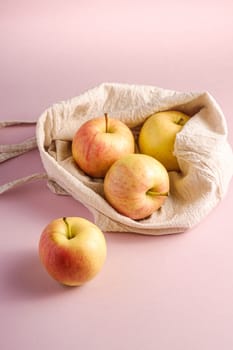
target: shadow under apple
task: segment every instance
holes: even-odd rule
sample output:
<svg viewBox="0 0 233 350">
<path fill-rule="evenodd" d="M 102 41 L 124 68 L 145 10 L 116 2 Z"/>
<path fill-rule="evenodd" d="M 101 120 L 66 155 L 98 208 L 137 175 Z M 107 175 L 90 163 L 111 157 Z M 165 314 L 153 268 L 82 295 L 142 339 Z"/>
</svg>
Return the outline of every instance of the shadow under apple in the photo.
<svg viewBox="0 0 233 350">
<path fill-rule="evenodd" d="M 10 265 L 9 269 L 6 269 L 5 276 L 5 286 L 6 290 L 4 294 L 8 300 L 10 299 L 14 301 L 22 300 L 26 300 L 28 301 L 37 299 L 53 297 L 56 295 L 60 295 L 71 291 L 75 289 L 73 288 L 67 287 L 59 283 L 51 278 L 45 270 L 40 262 L 39 257 L 37 251 L 33 251 L 29 250 L 31 251 L 18 252 L 18 254 L 14 252 L 14 256 Z"/>
</svg>

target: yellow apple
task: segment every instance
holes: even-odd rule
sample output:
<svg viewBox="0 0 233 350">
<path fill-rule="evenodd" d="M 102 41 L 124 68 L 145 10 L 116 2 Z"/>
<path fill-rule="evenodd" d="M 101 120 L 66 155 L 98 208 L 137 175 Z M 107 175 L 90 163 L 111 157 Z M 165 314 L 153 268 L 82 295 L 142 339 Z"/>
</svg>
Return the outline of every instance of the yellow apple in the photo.
<svg viewBox="0 0 233 350">
<path fill-rule="evenodd" d="M 181 131 L 181 130 L 185 124 L 190 118 L 189 116 L 179 111 L 162 111 L 164 112 L 159 112 L 152 115 L 145 121 L 140 131 L 138 143 L 139 147 L 141 153 L 149 155 L 155 158 L 159 161 L 165 166 L 168 171 L 180 171 L 176 156 L 174 154 L 174 145 L 177 133 Z"/>
<path fill-rule="evenodd" d="M 133 154 L 122 157 L 111 166 L 106 175 L 104 181 L 104 189 L 105 197 L 112 207 L 116 209 L 119 213 L 136 220 L 145 218 L 149 216 L 163 205 L 168 195 L 169 187 L 169 178 L 168 173 L 164 166 L 158 161 L 152 157 L 142 154 L 137 154 Z"/>
<path fill-rule="evenodd" d="M 106 258 L 106 243 L 104 235 L 100 229 L 94 224 L 88 220 L 78 217 L 68 217 L 64 218 L 55 219 L 45 227 L 41 235 L 39 243 L 39 252 L 40 260 L 51 277 L 64 285 L 73 286 L 81 285 L 92 279 L 101 270 Z"/>
</svg>

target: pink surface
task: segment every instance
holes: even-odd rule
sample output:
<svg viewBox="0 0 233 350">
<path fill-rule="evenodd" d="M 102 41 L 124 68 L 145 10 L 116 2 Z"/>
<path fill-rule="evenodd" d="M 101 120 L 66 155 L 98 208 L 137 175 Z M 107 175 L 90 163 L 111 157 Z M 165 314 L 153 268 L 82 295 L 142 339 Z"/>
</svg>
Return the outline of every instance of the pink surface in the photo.
<svg viewBox="0 0 233 350">
<path fill-rule="evenodd" d="M 47 275 L 38 260 L 37 247 L 41 231 L 53 218 L 75 215 L 93 219 L 89 211 L 69 197 L 56 196 L 50 192 L 43 180 L 14 189 L 0 197 L 1 232 L 0 237 L 0 350 L 25 349 L 151 349 L 168 350 L 233 349 L 233 325 L 233 228 L 232 219 L 233 191 L 232 182 L 225 198 L 199 226 L 184 234 L 159 237 L 149 237 L 132 234 L 106 233 L 108 249 L 108 258 L 102 271 L 94 280 L 79 288 L 63 288 Z M 233 42 L 232 1 L 141 1 L 38 1 L 36 5 L 29 1 L 9 1 L 0 3 L 0 120 L 36 120 L 42 111 L 53 103 L 75 96 L 92 87 L 106 81 L 145 84 L 186 91 L 209 91 L 221 105 L 229 127 L 229 142 L 233 144 L 232 102 L 233 80 Z M 0 165 L 0 184 L 20 177 L 43 171 L 38 152 L 34 151 Z M 34 126 L 20 128 L 16 127 L 0 130 L 0 143 L 18 142 L 34 134 Z"/>
</svg>

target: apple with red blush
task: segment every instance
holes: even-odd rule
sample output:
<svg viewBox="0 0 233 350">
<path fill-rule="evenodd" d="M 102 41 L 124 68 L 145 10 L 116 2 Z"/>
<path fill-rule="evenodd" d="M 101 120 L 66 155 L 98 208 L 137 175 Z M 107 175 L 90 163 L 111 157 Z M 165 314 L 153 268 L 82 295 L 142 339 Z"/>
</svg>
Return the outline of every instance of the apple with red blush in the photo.
<svg viewBox="0 0 233 350">
<path fill-rule="evenodd" d="M 168 195 L 169 191 L 169 177 L 166 168 L 158 161 L 152 157 L 147 155 L 135 153 L 122 157 L 113 164 L 108 171 L 104 179 L 104 193 L 106 199 L 117 212 L 130 218 L 137 220 L 146 218 L 162 207 Z"/>
<path fill-rule="evenodd" d="M 118 119 L 108 117 L 107 112 L 103 117 L 99 117 L 91 119 L 84 123 L 76 132 L 73 138 L 72 145 L 72 152 L 73 158 L 81 170 L 83 170 L 88 176 L 99 178 L 103 178 L 110 167 L 113 163 L 124 155 L 134 153 L 135 149 L 135 141 L 132 132 L 128 126 Z"/>
<path fill-rule="evenodd" d="M 39 244 L 39 256 L 41 262 L 50 276 L 54 279 L 62 284 L 69 286 L 79 286 L 91 280 L 99 273 L 102 268 L 106 258 L 107 250 L 105 237 L 101 230 L 94 224 L 88 220 L 80 217 L 65 217 L 51 221 L 44 229 L 40 237 Z"/>
</svg>

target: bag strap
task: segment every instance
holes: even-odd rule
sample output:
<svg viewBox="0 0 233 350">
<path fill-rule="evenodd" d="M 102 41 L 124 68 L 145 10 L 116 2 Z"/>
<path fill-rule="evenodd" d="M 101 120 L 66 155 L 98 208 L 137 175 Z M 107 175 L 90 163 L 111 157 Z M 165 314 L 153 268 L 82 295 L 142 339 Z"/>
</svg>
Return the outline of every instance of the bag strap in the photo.
<svg viewBox="0 0 233 350">
<path fill-rule="evenodd" d="M 2 194 L 8 191 L 9 190 L 21 185 L 34 181 L 44 179 L 48 179 L 47 174 L 45 173 L 36 173 L 31 175 L 18 179 L 15 180 L 2 185 L 0 185 L 0 194 Z"/>
<path fill-rule="evenodd" d="M 0 128 L 3 128 L 7 126 L 11 126 L 24 125 L 34 125 L 37 123 L 34 121 L 22 121 L 14 120 L 12 121 L 0 121 Z"/>
<path fill-rule="evenodd" d="M 17 144 L 4 145 L 0 145 L 0 163 L 5 162 L 5 161 L 18 156 L 31 150 L 36 148 L 37 147 L 36 138 L 34 137 L 30 138 L 29 138 L 22 142 Z"/>
<path fill-rule="evenodd" d="M 7 160 L 18 156 L 33 149 L 37 147 L 36 136 L 29 138 L 22 142 L 17 144 L 12 144 L 0 145 L 0 163 L 1 163 Z M 11 121 L 3 122 L 5 121 L 0 121 L 0 128 L 2 128 L 10 126 L 30 124 L 35 124 L 35 122 L 15 121 Z"/>
<path fill-rule="evenodd" d="M 32 137 L 27 139 L 20 143 L 14 144 L 10 144 L 0 145 L 0 163 L 4 162 L 20 155 L 36 148 L 37 148 L 36 136 Z M 11 189 L 20 185 L 33 181 L 41 179 L 46 179 L 48 178 L 46 173 L 37 173 L 15 180 L 5 184 L 0 185 L 0 195 Z M 37 123 L 33 121 L 9 121 L 5 122 L 0 120 L 0 128 L 19 125 L 28 125 L 30 124 L 33 125 Z"/>
</svg>

